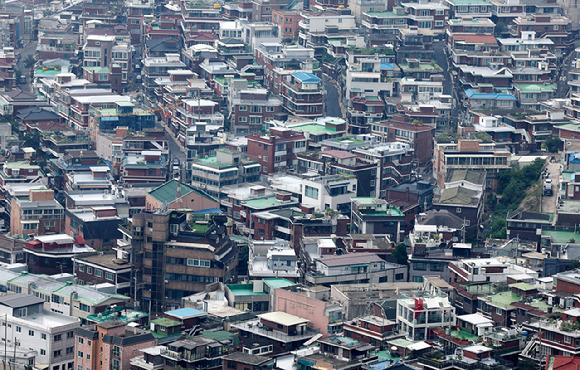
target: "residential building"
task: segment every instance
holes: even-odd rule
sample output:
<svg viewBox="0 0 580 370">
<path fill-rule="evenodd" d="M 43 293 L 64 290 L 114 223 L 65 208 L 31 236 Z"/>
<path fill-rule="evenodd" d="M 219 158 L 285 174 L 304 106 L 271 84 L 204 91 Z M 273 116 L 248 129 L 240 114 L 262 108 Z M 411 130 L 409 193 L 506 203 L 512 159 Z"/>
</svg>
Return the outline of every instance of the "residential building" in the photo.
<svg viewBox="0 0 580 370">
<path fill-rule="evenodd" d="M 422 340 L 431 340 L 434 336 L 434 330 L 443 327 L 449 328 L 455 324 L 455 307 L 452 306 L 447 295 L 443 293 L 434 294 L 427 292 L 414 294 L 400 293 L 397 302 L 397 309 L 396 320 L 399 327 L 400 333 L 404 333 L 406 338 L 413 341 Z"/>
<path fill-rule="evenodd" d="M 376 198 L 353 197 L 351 207 L 351 233 L 358 234 L 388 234 L 393 242 L 398 243 L 401 239 L 402 225 L 405 219 L 403 213 L 396 207 L 384 200 Z"/>
<path fill-rule="evenodd" d="M 506 282 L 509 275 L 528 274 L 535 278 L 539 275 L 536 271 L 508 262 L 504 262 L 495 258 L 477 258 L 475 259 L 466 259 L 449 262 L 449 266 L 452 276 L 452 282 Z"/>
<path fill-rule="evenodd" d="M 269 134 L 256 134 L 247 136 L 248 141 L 247 154 L 249 159 L 256 161 L 261 165 L 261 173 L 270 175 L 277 172 L 283 172 L 289 169 L 296 168 L 297 164 L 296 154 L 301 153 L 306 151 L 307 143 L 306 137 L 302 133 L 296 132 L 287 128 L 271 128 Z"/>
<path fill-rule="evenodd" d="M 240 352 L 234 352 L 224 356 L 223 359 L 223 370 L 229 369 L 242 370 L 248 369 L 249 370 L 266 370 L 270 369 L 274 367 L 274 360 L 269 357 L 263 356 L 256 354 L 251 354 Z"/>
<path fill-rule="evenodd" d="M 294 72 L 282 83 L 281 94 L 284 108 L 291 114 L 297 116 L 311 118 L 319 117 L 323 115 L 323 99 L 321 79 L 311 73 L 303 72 Z"/>
<path fill-rule="evenodd" d="M 156 340 L 151 333 L 134 327 L 128 327 L 126 323 L 115 321 L 111 321 L 100 324 L 87 326 L 77 329 L 74 335 L 75 343 L 74 349 L 75 361 L 75 369 L 80 367 L 92 369 L 100 367 L 101 362 L 110 368 L 115 370 L 126 369 L 130 367 L 130 360 L 135 357 L 144 353 L 140 350 L 156 345 Z"/>
<path fill-rule="evenodd" d="M 451 169 L 486 170 L 486 186 L 491 186 L 492 189 L 497 187 L 497 175 L 500 171 L 508 169 L 510 165 L 511 153 L 496 143 L 483 143 L 478 140 L 459 140 L 458 143 L 435 142 L 434 163 L 433 169 L 436 180 L 439 187 L 443 188 L 447 172 Z"/>
<path fill-rule="evenodd" d="M 317 286 L 309 287 L 295 285 L 289 287 L 276 289 L 275 294 L 275 309 L 284 312 L 304 318 L 309 320 L 311 326 L 325 336 L 342 333 L 343 317 L 343 308 L 335 302 L 329 301 L 330 293 L 330 288 L 325 288 Z"/>
<path fill-rule="evenodd" d="M 98 253 L 100 254 L 86 255 L 75 258 L 74 274 L 78 279 L 79 284 L 88 284 L 93 285 L 107 283 L 114 285 L 116 294 L 130 295 L 131 282 L 131 266 L 127 260 L 117 258 L 117 253 Z"/>
<path fill-rule="evenodd" d="M 354 253 L 355 254 L 321 256 L 314 261 L 313 265 L 309 266 L 304 278 L 307 283 L 311 285 L 320 285 L 329 286 L 335 284 L 360 283 L 400 282 L 407 281 L 407 270 L 406 266 L 386 262 L 377 255 L 372 253 Z"/>
<path fill-rule="evenodd" d="M 383 317 L 372 315 L 368 315 L 362 317 L 356 318 L 348 322 L 344 322 L 343 326 L 344 336 L 350 338 L 370 344 L 380 350 L 388 348 L 387 339 L 395 333 L 396 322 Z"/>
<path fill-rule="evenodd" d="M 74 333 L 81 325 L 80 319 L 49 311 L 43 308 L 44 300 L 35 296 L 23 294 L 10 294 L 0 297 L 0 311 L 5 319 L 3 324 L 7 326 L 4 341 L 5 350 L 10 352 L 10 361 L 13 367 L 44 367 L 52 369 L 68 368 L 72 369 L 75 361 L 75 354 L 74 350 L 75 342 Z"/>
<path fill-rule="evenodd" d="M 88 253 L 94 252 L 94 249 L 85 245 L 83 239 L 77 237 L 76 239 L 69 235 L 65 234 L 57 234 L 53 235 L 39 236 L 30 241 L 26 242 L 24 250 L 26 257 L 26 262 L 28 267 L 28 271 L 32 273 L 51 275 L 61 273 L 72 273 L 74 268 L 74 261 L 77 256 L 81 256 Z"/>
<path fill-rule="evenodd" d="M 232 327 L 240 330 L 240 334 L 242 338 L 258 339 L 265 339 L 269 341 L 273 347 L 272 354 L 274 355 L 297 349 L 320 332 L 313 329 L 308 326 L 309 320 L 298 317 L 284 312 L 273 311 L 268 313 L 258 315 L 257 319 L 231 325 Z"/>
<path fill-rule="evenodd" d="M 396 115 L 386 121 L 374 122 L 372 125 L 371 133 L 380 137 L 382 142 L 386 143 L 395 142 L 409 143 L 413 150 L 413 155 L 420 165 L 424 165 L 430 161 L 433 155 L 433 148 L 432 144 L 434 136 L 434 127 L 418 124 L 412 120 L 405 116 L 400 115 Z"/>
<path fill-rule="evenodd" d="M 54 199 L 54 190 L 42 189 L 29 189 L 27 196 L 16 196 L 12 198 L 10 206 L 10 230 L 12 235 L 43 235 L 58 234 L 64 231 L 64 209 L 60 203 Z M 11 169 L 14 173 L 15 169 Z"/>
<path fill-rule="evenodd" d="M 440 211 L 447 211 L 455 215 L 463 220 L 463 228 L 464 233 L 474 237 L 478 232 L 478 228 L 483 216 L 485 199 L 483 191 L 477 190 L 472 190 L 464 186 L 459 185 L 454 187 L 442 189 L 433 197 L 433 209 Z"/>
<path fill-rule="evenodd" d="M 168 164 L 168 154 L 158 150 L 145 150 L 138 152 L 126 153 L 121 162 L 120 171 L 121 178 L 122 183 L 130 186 L 136 184 L 148 184 L 159 185 L 167 182 Z"/>
<path fill-rule="evenodd" d="M 207 221 L 205 215 L 192 215 L 182 211 L 160 210 L 153 212 L 145 212 L 132 216 L 132 257 L 134 272 L 133 276 L 144 283 L 133 287 L 135 297 L 140 295 L 151 301 L 152 310 L 156 312 L 165 311 L 165 307 L 172 307 L 184 297 L 204 290 L 208 283 L 221 282 L 226 283 L 235 276 L 238 261 L 237 247 L 226 234 L 225 216 L 215 216 Z M 143 302 L 143 306 L 148 306 L 149 302 Z"/>
<path fill-rule="evenodd" d="M 260 163 L 254 160 L 248 159 L 246 153 L 224 148 L 220 148 L 215 151 L 215 155 L 202 158 L 196 158 L 189 164 L 191 172 L 192 186 L 205 192 L 220 201 L 222 192 L 226 186 L 241 184 L 247 182 L 253 182 L 259 180 L 261 169 Z"/>
</svg>

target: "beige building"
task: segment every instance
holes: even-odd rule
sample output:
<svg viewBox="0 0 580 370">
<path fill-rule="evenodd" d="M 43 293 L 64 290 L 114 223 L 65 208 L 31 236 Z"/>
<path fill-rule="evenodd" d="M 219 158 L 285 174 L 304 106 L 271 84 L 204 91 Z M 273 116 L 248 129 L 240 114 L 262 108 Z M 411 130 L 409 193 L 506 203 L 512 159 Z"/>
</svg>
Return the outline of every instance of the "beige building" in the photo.
<svg viewBox="0 0 580 370">
<path fill-rule="evenodd" d="M 15 197 L 11 200 L 10 231 L 12 235 L 26 235 L 30 234 L 43 235 L 58 234 L 63 231 L 64 223 L 64 208 L 54 198 L 54 191 L 49 189 L 30 189 L 27 196 Z"/>
</svg>

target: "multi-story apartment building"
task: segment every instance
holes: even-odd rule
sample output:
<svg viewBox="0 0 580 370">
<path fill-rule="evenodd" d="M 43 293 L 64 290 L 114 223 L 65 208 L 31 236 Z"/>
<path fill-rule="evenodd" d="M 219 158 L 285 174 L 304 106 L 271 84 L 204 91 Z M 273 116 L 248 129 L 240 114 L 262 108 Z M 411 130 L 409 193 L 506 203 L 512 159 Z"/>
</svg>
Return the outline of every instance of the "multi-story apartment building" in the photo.
<svg viewBox="0 0 580 370">
<path fill-rule="evenodd" d="M 146 151 L 126 153 L 121 162 L 120 174 L 124 184 L 155 184 L 159 185 L 166 182 L 168 173 L 168 159 L 167 154 L 157 150 L 149 150 L 151 151 Z"/>
<path fill-rule="evenodd" d="M 351 232 L 354 234 L 388 234 L 393 242 L 398 243 L 401 238 L 401 234 L 404 224 L 404 214 L 396 207 L 390 204 L 386 201 L 382 199 L 359 197 L 353 197 L 351 208 Z"/>
<path fill-rule="evenodd" d="M 205 216 L 199 221 L 189 221 L 186 212 L 174 211 L 157 211 L 153 213 L 141 213 L 133 216 L 132 232 L 133 254 L 132 260 L 134 269 L 133 278 L 144 283 L 132 287 L 137 290 L 136 297 L 140 294 L 149 301 L 154 312 L 161 312 L 185 296 L 204 291 L 207 284 L 217 282 L 229 282 L 235 275 L 238 261 L 237 247 L 226 234 L 225 225 L 225 217 L 215 215 L 212 220 L 206 220 Z"/>
<path fill-rule="evenodd" d="M 284 312 L 304 318 L 309 320 L 313 328 L 319 330 L 324 335 L 330 335 L 342 332 L 343 316 L 343 310 L 340 304 L 326 300 L 330 294 L 330 289 L 324 290 L 315 290 L 304 286 L 296 285 L 275 289 L 275 309 Z"/>
<path fill-rule="evenodd" d="M 421 29 L 430 29 L 437 33 L 442 34 L 445 30 L 445 28 L 449 15 L 450 8 L 441 2 L 431 2 L 423 0 L 416 3 L 400 3 L 408 17 L 410 26 L 415 26 Z"/>
<path fill-rule="evenodd" d="M 158 86 L 155 78 L 167 76 L 167 72 L 170 70 L 186 68 L 186 64 L 180 60 L 180 54 L 167 54 L 163 57 L 148 57 L 143 60 L 143 82 L 145 95 L 150 101 L 159 103 L 160 101 L 157 96 L 155 91 Z"/>
<path fill-rule="evenodd" d="M 73 337 L 75 342 L 74 349 L 75 368 L 84 368 L 93 369 L 100 368 L 101 363 L 112 370 L 130 369 L 130 360 L 135 357 L 144 353 L 140 350 L 156 345 L 157 341 L 155 337 L 149 332 L 133 327 L 128 327 L 126 323 L 115 321 L 110 321 L 104 323 L 82 327 L 77 329 Z"/>
<path fill-rule="evenodd" d="M 554 43 L 556 55 L 560 56 L 569 47 L 571 40 L 571 22 L 569 18 L 563 16 L 558 13 L 546 14 L 538 13 L 529 15 L 517 17 L 513 22 L 515 26 L 511 32 L 511 35 L 515 37 L 522 37 L 524 31 L 532 31 L 536 33 L 536 37 L 551 39 Z"/>
<path fill-rule="evenodd" d="M 118 259 L 116 253 L 97 253 L 99 254 L 88 255 L 80 257 L 75 260 L 74 272 L 81 284 L 85 283 L 90 284 L 102 284 L 107 283 L 115 285 L 116 293 L 126 295 L 130 294 L 131 280 L 131 266 L 125 259 Z"/>
<path fill-rule="evenodd" d="M 413 155 L 420 165 L 424 165 L 431 160 L 433 153 L 432 141 L 433 142 L 435 128 L 431 126 L 421 125 L 415 123 L 409 117 L 402 115 L 396 115 L 385 121 L 375 122 L 372 125 L 371 133 L 380 138 L 382 142 L 398 142 L 407 143 L 413 148 Z"/>
<path fill-rule="evenodd" d="M 486 171 L 486 184 L 494 188 L 497 186 L 496 176 L 499 172 L 510 168 L 511 153 L 507 150 L 500 147 L 494 143 L 482 143 L 478 140 L 459 140 L 458 143 L 441 143 L 435 142 L 433 162 L 434 177 L 436 178 L 439 187 L 443 188 L 446 176 L 450 169 L 474 169 Z"/>
<path fill-rule="evenodd" d="M 340 37 L 340 33 L 346 33 L 351 32 L 357 29 L 354 15 L 351 15 L 351 11 L 346 8 L 332 10 L 304 12 L 302 14 L 302 19 L 299 23 L 300 32 L 298 41 L 300 45 L 307 47 L 312 47 L 321 52 L 326 46 L 327 41 L 336 36 Z M 330 32 L 327 30 L 333 30 Z"/>
<path fill-rule="evenodd" d="M 27 197 L 14 197 L 11 201 L 10 224 L 10 230 L 12 235 L 41 235 L 60 234 L 64 229 L 64 208 L 54 197 L 54 191 L 46 189 L 29 189 Z"/>
<path fill-rule="evenodd" d="M 94 252 L 94 249 L 89 247 L 84 244 L 82 238 L 78 238 L 65 234 L 58 234 L 54 235 L 39 236 L 25 243 L 24 251 L 29 272 L 33 273 L 50 275 L 61 273 L 72 273 L 74 270 L 74 262 L 75 256 L 81 256 L 88 253 Z"/>
<path fill-rule="evenodd" d="M 184 145 L 188 127 L 194 126 L 198 131 L 202 131 L 198 126 L 203 126 L 209 128 L 214 127 L 219 128 L 224 126 L 224 117 L 219 108 L 219 103 L 210 100 L 202 99 L 185 100 L 182 104 L 178 104 L 170 108 L 169 113 L 171 116 L 168 122 L 168 126 L 174 133 L 180 142 Z"/>
<path fill-rule="evenodd" d="M 315 259 L 314 264 L 308 267 L 304 277 L 306 283 L 310 285 L 318 285 L 331 286 L 335 284 L 364 283 L 378 283 L 385 282 L 394 283 L 407 281 L 407 267 L 402 265 L 386 262 L 377 255 L 373 253 L 353 253 L 355 254 L 321 256 L 320 258 Z"/>
<path fill-rule="evenodd" d="M 411 180 L 411 173 L 414 166 L 412 153 L 414 152 L 408 143 L 392 142 L 377 146 L 366 148 L 361 148 L 353 150 L 354 153 L 360 156 L 367 161 L 372 162 L 377 164 L 377 169 L 376 178 L 370 178 L 371 186 L 376 186 L 376 191 L 377 197 L 384 197 L 388 188 L 393 185 L 397 185 L 409 180 Z"/>
<path fill-rule="evenodd" d="M 397 301 L 397 307 L 396 320 L 399 327 L 400 333 L 404 333 L 406 338 L 411 341 L 426 340 L 434 339 L 434 329 L 442 328 L 449 328 L 455 324 L 455 308 L 451 304 L 446 293 L 417 292 L 413 292 L 413 294 L 403 293 L 399 293 L 399 298 Z"/>
<path fill-rule="evenodd" d="M 303 72 L 294 72 L 282 83 L 281 92 L 284 107 L 290 114 L 303 117 L 319 117 L 323 115 L 323 97 L 321 80 L 311 73 Z"/>
<path fill-rule="evenodd" d="M 301 153 L 306 151 L 307 141 L 304 135 L 286 128 L 271 128 L 269 134 L 261 135 L 256 134 L 247 136 L 248 142 L 247 154 L 249 159 L 257 161 L 261 167 L 261 173 L 266 174 L 271 174 L 284 171 L 295 168 L 297 164 L 296 154 Z"/>
<path fill-rule="evenodd" d="M 43 367 L 51 369 L 72 369 L 75 361 L 74 347 L 75 343 L 74 332 L 79 328 L 81 323 L 78 318 L 60 314 L 43 309 L 44 299 L 29 295 L 21 294 L 9 294 L 0 298 L 0 312 L 4 318 L 4 325 L 7 326 L 5 336 L 2 340 L 5 350 L 9 353 L 11 366 L 24 368 L 31 367 Z"/>
<path fill-rule="evenodd" d="M 272 120 L 276 114 L 282 112 L 282 101 L 278 98 L 272 95 L 268 90 L 260 88 L 248 88 L 248 80 L 235 80 L 229 82 L 228 98 L 230 113 L 231 127 L 231 131 L 237 135 L 250 134 L 261 131 L 268 121 Z"/>
<path fill-rule="evenodd" d="M 40 171 L 40 166 L 24 161 L 19 161 L 17 162 L 5 162 L 2 169 L 0 172 L 0 185 L 4 186 L 10 184 L 31 183 L 35 183 L 44 177 Z"/>
<path fill-rule="evenodd" d="M 445 3 L 450 9 L 450 18 L 491 18 L 492 14 L 492 5 L 486 0 L 470 0 L 466 2 L 458 0 L 446 0 Z"/>
<path fill-rule="evenodd" d="M 215 151 L 216 155 L 194 159 L 190 164 L 191 178 L 193 187 L 203 190 L 209 194 L 220 200 L 222 191 L 225 186 L 240 184 L 246 182 L 251 182 L 259 180 L 261 171 L 261 164 L 254 160 L 248 159 L 246 154 L 234 150 L 222 148 Z"/>
</svg>

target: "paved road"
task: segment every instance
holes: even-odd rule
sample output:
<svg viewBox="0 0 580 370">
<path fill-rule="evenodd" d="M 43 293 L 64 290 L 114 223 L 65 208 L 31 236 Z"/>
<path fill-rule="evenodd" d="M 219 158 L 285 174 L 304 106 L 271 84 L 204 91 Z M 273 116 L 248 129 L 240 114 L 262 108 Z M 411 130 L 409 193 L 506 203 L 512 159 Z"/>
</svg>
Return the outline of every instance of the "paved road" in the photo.
<svg viewBox="0 0 580 370">
<path fill-rule="evenodd" d="M 434 58 L 437 63 L 443 70 L 444 77 L 443 88 L 443 93 L 448 95 L 452 95 L 452 83 L 451 76 L 448 70 L 448 58 L 445 52 L 446 48 L 446 44 L 442 42 L 436 42 L 433 44 L 434 50 Z"/>
<path fill-rule="evenodd" d="M 29 71 L 25 66 L 24 62 L 29 55 L 33 55 L 34 57 L 37 45 L 37 41 L 32 41 L 26 45 L 21 49 L 14 50 L 15 52 L 20 58 L 17 63 L 17 67 L 26 77 L 27 84 L 19 84 L 19 87 L 24 91 L 31 91 L 30 75 Z"/>
<path fill-rule="evenodd" d="M 555 213 L 557 200 L 558 199 L 559 179 L 561 171 L 561 166 L 560 161 L 557 160 L 552 163 L 548 163 L 546 167 L 549 173 L 549 178 L 552 179 L 553 189 L 553 196 L 542 196 L 541 212 Z M 543 185 L 543 179 L 542 181 L 542 187 Z"/>
<path fill-rule="evenodd" d="M 326 116 L 337 117 L 343 117 L 343 115 L 341 107 L 341 103 L 339 97 L 339 91 L 335 83 L 327 76 L 323 74 L 322 78 L 326 91 L 325 98 L 325 112 Z"/>
</svg>

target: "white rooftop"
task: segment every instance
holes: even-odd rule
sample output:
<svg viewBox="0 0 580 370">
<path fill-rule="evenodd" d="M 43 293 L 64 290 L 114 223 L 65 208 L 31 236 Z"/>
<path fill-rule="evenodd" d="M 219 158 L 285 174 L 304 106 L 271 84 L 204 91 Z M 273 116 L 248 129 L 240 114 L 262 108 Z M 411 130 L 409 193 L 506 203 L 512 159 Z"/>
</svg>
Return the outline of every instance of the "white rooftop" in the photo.
<svg viewBox="0 0 580 370">
<path fill-rule="evenodd" d="M 489 324 L 493 325 L 494 321 L 487 318 L 480 314 L 476 313 L 474 314 L 470 314 L 457 316 L 457 319 L 467 322 L 473 325 L 479 326 L 487 324 Z"/>
</svg>

